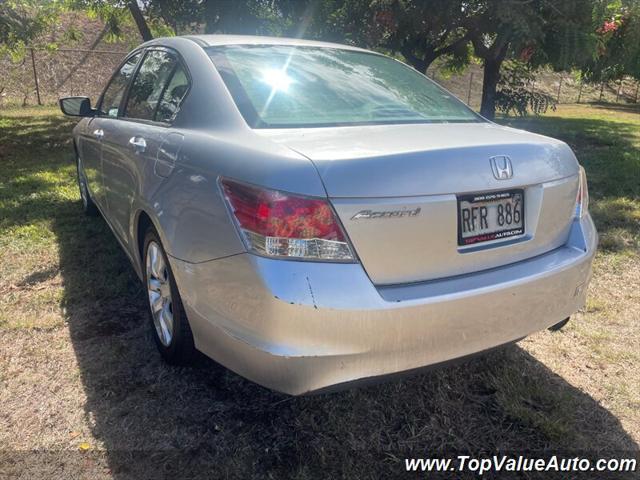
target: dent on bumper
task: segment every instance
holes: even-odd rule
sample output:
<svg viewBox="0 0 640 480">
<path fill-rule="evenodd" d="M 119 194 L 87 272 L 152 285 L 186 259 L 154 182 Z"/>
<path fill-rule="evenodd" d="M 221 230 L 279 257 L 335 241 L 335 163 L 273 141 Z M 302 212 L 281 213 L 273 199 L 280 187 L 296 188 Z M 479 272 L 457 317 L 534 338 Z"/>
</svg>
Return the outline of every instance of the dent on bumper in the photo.
<svg viewBox="0 0 640 480">
<path fill-rule="evenodd" d="M 510 342 L 557 323 L 583 306 L 598 238 L 588 214 L 580 222 L 575 221 L 567 244 L 546 254 L 507 266 L 463 276 L 415 284 L 379 287 L 373 285 L 360 264 L 335 264 L 273 260 L 245 254 L 198 264 L 171 259 L 197 348 L 234 371 L 262 385 L 291 394 L 299 394 L 355 380 L 409 370 L 454 359 Z"/>
</svg>

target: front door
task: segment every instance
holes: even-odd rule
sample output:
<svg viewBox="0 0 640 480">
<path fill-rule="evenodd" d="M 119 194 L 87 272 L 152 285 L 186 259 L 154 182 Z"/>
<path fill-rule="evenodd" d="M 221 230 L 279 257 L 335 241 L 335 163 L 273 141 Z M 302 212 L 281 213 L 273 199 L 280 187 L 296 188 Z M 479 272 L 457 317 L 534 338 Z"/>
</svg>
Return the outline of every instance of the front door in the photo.
<svg viewBox="0 0 640 480">
<path fill-rule="evenodd" d="M 113 76 L 106 88 L 99 103 L 96 116 L 88 124 L 81 141 L 81 159 L 87 179 L 89 188 L 92 198 L 109 220 L 110 216 L 108 200 L 104 183 L 104 177 L 103 160 L 105 145 L 111 145 L 114 140 L 121 104 L 127 87 L 131 79 L 143 52 L 137 52 L 127 59 L 117 72 Z"/>
</svg>

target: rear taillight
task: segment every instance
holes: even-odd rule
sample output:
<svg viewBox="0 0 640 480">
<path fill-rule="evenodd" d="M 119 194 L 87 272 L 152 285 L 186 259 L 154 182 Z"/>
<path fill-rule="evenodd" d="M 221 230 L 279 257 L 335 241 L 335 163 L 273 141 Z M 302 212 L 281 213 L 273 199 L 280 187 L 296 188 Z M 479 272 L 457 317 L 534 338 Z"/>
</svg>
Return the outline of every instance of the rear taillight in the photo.
<svg viewBox="0 0 640 480">
<path fill-rule="evenodd" d="M 221 179 L 220 183 L 226 200 L 241 232 L 247 248 L 255 253 L 266 256 L 329 261 L 352 261 L 354 256 L 343 231 L 329 203 L 324 199 L 310 198 L 248 185 L 227 179 Z"/>
<path fill-rule="evenodd" d="M 579 186 L 576 200 L 575 215 L 578 218 L 582 218 L 588 210 L 589 196 L 585 169 L 580 165 L 579 176 Z"/>
</svg>

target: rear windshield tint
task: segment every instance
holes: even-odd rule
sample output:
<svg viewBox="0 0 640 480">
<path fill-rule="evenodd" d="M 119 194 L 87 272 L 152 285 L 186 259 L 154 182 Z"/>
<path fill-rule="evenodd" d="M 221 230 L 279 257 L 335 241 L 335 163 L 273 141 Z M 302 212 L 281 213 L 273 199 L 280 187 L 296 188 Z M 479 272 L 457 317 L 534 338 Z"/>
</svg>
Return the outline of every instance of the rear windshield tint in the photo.
<svg viewBox="0 0 640 480">
<path fill-rule="evenodd" d="M 283 128 L 380 124 L 462 122 L 477 122 L 483 120 L 455 97 L 413 69 L 393 59 L 377 54 L 342 49 L 277 45 L 232 45 L 220 47 L 209 47 L 207 51 L 215 64 L 240 111 L 249 125 L 254 128 Z"/>
</svg>

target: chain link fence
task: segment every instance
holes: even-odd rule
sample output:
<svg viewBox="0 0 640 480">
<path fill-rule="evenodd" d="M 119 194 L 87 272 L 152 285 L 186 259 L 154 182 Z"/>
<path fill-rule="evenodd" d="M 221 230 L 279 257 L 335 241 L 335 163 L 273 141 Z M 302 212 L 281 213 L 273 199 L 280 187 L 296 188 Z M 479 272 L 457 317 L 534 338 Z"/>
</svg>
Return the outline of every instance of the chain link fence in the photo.
<svg viewBox="0 0 640 480">
<path fill-rule="evenodd" d="M 97 100 L 108 80 L 127 52 L 121 51 L 61 48 L 53 51 L 30 48 L 21 60 L 15 61 L 9 57 L 0 58 L 0 108 L 18 106 L 54 104 L 61 97 L 66 96 L 81 95 L 90 97 L 93 103 Z"/>
<path fill-rule="evenodd" d="M 56 103 L 59 97 L 77 95 L 88 96 L 95 103 L 111 75 L 127 52 L 118 50 L 110 50 L 62 48 L 51 51 L 33 48 L 27 50 L 26 55 L 17 62 L 8 57 L 0 58 L 0 108 Z M 639 83 L 632 79 L 596 84 L 582 83 L 570 74 L 544 71 L 537 72 L 535 81 L 528 87 L 550 95 L 560 103 L 600 102 L 617 103 L 638 103 Z M 427 72 L 428 76 L 436 81 L 474 108 L 479 109 L 482 89 L 482 66 L 473 64 L 461 74 L 449 75 L 435 64 Z"/>
<path fill-rule="evenodd" d="M 579 81 L 575 76 L 565 72 L 555 72 L 548 70 L 541 70 L 536 73 L 535 80 L 528 85 L 528 89 L 549 95 L 560 104 L 575 103 L 591 103 L 595 102 L 637 104 L 640 99 L 639 95 L 640 83 L 632 78 L 625 78 L 621 80 L 594 84 Z M 470 65 L 462 74 L 450 75 L 436 65 L 428 68 L 427 75 L 478 111 L 481 103 L 483 73 L 481 65 Z"/>
</svg>

